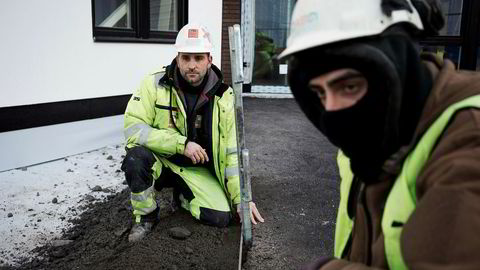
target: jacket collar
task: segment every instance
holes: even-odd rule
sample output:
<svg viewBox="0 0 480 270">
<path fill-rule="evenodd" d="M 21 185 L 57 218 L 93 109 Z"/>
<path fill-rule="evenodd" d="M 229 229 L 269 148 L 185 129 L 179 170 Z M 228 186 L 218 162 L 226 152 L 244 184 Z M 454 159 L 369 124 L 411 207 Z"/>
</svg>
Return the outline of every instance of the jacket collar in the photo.
<svg viewBox="0 0 480 270">
<path fill-rule="evenodd" d="M 208 78 L 204 88 L 201 93 L 198 101 L 195 110 L 202 106 L 212 98 L 220 87 L 223 81 L 223 76 L 219 68 L 213 64 L 212 64 L 210 69 L 207 73 Z M 183 93 L 181 89 L 179 88 L 177 67 L 176 59 L 174 58 L 170 65 L 166 67 L 166 73 L 164 77 L 163 81 L 169 82 L 169 84 L 177 89 L 179 95 L 185 105 L 185 98 Z"/>
<path fill-rule="evenodd" d="M 402 147 L 385 162 L 383 168 L 387 175 L 394 176 L 398 175 L 401 171 L 404 160 L 412 150 L 416 147 L 418 142 L 426 131 L 428 130 L 433 123 L 449 106 L 466 98 L 475 95 L 480 94 L 480 79 L 478 74 L 466 71 L 457 71 L 454 64 L 448 59 L 442 60 L 432 54 L 423 54 L 422 58 L 425 64 L 431 73 L 434 79 L 434 83 L 430 94 L 425 104 L 419 121 L 415 130 L 414 135 L 410 143 Z"/>
</svg>

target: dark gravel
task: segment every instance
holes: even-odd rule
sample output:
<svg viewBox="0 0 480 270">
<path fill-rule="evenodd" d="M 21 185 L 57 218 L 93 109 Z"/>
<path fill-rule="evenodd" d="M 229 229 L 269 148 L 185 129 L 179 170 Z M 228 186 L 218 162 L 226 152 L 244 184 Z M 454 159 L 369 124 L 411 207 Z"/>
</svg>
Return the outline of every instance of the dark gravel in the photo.
<svg viewBox="0 0 480 270">
<path fill-rule="evenodd" d="M 246 122 L 246 145 L 250 152 L 250 157 L 253 198 L 265 219 L 265 223 L 254 228 L 254 245 L 249 254 L 244 269 L 295 269 L 319 256 L 333 256 L 334 230 L 339 197 L 339 177 L 336 162 L 337 149 L 308 121 L 293 99 L 248 99 L 244 102 Z"/>
</svg>

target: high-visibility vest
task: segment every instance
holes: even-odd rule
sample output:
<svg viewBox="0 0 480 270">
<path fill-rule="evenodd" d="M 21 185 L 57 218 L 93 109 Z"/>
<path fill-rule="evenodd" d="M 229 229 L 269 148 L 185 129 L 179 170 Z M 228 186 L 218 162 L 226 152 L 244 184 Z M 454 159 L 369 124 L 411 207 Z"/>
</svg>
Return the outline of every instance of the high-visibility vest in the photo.
<svg viewBox="0 0 480 270">
<path fill-rule="evenodd" d="M 339 167 L 339 171 L 341 179 L 340 188 L 340 202 L 337 215 L 335 235 L 334 256 L 338 258 L 341 258 L 343 250 L 344 250 L 348 242 L 353 226 L 353 220 L 350 219 L 348 215 L 348 197 L 350 192 L 353 179 L 353 174 L 350 169 L 350 162 L 349 160 L 340 149 L 337 156 L 337 163 Z"/>
<path fill-rule="evenodd" d="M 417 200 L 416 195 L 416 180 L 430 156 L 434 146 L 448 124 L 452 116 L 459 110 L 471 107 L 480 108 L 480 95 L 476 95 L 465 99 L 450 106 L 438 117 L 421 138 L 413 151 L 409 153 L 403 164 L 402 169 L 393 186 L 387 198 L 384 210 L 381 224 L 384 237 L 385 252 L 389 268 L 392 269 L 408 269 L 403 258 L 401 250 L 401 234 L 403 229 L 403 225 L 407 222 L 410 216 L 415 209 Z M 353 180 L 353 174 L 348 175 L 344 172 L 349 169 L 347 162 L 339 163 L 342 178 L 342 183 L 341 187 L 340 202 L 337 219 L 335 241 L 335 257 L 340 258 L 352 232 L 353 222 L 349 217 L 347 211 L 347 205 L 351 184 Z M 344 158 L 339 155 L 339 158 Z"/>
<path fill-rule="evenodd" d="M 165 84 L 161 80 L 165 74 L 165 68 L 149 74 L 142 82 L 140 87 L 133 94 L 126 108 L 124 126 L 124 132 L 127 139 L 127 149 L 139 145 L 143 145 L 161 157 L 166 157 L 161 161 L 175 173 L 183 177 L 189 177 L 189 172 L 169 161 L 166 158 L 175 154 L 183 154 L 187 133 L 186 111 L 175 88 Z M 240 188 L 237 152 L 235 109 L 234 105 L 235 99 L 232 87 L 228 87 L 221 97 L 214 95 L 213 100 L 212 125 L 212 157 L 215 170 L 215 175 L 223 189 L 228 196 L 232 204 L 240 204 Z"/>
</svg>

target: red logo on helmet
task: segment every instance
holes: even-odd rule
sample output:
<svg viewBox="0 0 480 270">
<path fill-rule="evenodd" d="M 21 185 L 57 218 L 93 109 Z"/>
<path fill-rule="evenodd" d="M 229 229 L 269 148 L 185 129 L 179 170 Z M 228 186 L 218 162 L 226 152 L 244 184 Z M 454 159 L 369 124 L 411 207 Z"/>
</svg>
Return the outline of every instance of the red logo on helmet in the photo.
<svg viewBox="0 0 480 270">
<path fill-rule="evenodd" d="M 189 29 L 188 32 L 188 38 L 198 38 L 198 29 Z"/>
</svg>

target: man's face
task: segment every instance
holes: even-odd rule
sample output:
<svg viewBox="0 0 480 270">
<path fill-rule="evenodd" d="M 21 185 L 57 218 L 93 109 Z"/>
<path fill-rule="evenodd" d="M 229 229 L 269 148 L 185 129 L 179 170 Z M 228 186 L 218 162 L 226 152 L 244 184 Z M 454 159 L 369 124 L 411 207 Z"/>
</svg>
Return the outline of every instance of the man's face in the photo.
<svg viewBox="0 0 480 270">
<path fill-rule="evenodd" d="M 309 81 L 309 86 L 310 90 L 316 93 L 320 100 L 326 111 L 335 111 L 345 109 L 350 107 L 357 103 L 367 92 L 368 88 L 368 83 L 366 78 L 358 70 L 345 68 L 332 71 L 321 75 L 314 78 Z"/>
<path fill-rule="evenodd" d="M 176 58 L 178 68 L 179 68 L 182 77 L 189 83 L 193 86 L 197 86 L 200 85 L 208 70 L 212 64 L 212 56 L 207 53 L 179 53 Z"/>
</svg>

